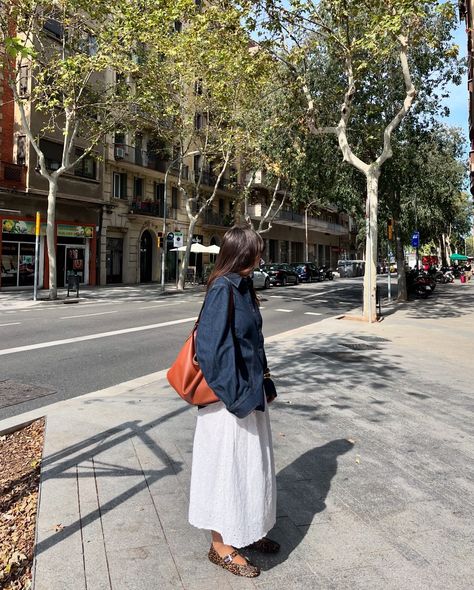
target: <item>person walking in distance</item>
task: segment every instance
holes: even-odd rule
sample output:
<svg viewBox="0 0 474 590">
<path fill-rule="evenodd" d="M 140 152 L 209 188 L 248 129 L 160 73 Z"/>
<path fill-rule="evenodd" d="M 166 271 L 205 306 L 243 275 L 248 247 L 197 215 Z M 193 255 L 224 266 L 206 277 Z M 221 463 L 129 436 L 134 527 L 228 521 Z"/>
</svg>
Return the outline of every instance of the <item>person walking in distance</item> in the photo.
<svg viewBox="0 0 474 590">
<path fill-rule="evenodd" d="M 197 330 L 196 343 L 196 356 L 206 382 L 219 398 L 218 402 L 198 409 L 193 451 L 189 513 L 189 523 L 198 528 L 210 530 L 212 541 L 208 556 L 211 562 L 239 576 L 254 577 L 260 575 L 260 569 L 247 560 L 237 549 L 248 547 L 267 553 L 277 553 L 280 545 L 265 536 L 276 522 L 276 483 L 268 405 L 276 396 L 275 388 L 265 388 L 264 383 L 270 382 L 262 332 L 262 318 L 250 275 L 259 263 L 264 247 L 263 239 L 251 228 L 234 226 L 225 234 L 214 269 L 209 278 L 206 297 Z"/>
</svg>

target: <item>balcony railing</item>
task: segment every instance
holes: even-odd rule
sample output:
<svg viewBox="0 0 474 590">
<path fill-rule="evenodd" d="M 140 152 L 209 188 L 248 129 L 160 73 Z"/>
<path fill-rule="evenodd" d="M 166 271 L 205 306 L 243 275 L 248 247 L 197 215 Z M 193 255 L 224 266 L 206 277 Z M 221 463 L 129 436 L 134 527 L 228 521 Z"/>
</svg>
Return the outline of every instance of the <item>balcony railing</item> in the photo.
<svg viewBox="0 0 474 590">
<path fill-rule="evenodd" d="M 163 217 L 163 203 L 149 200 L 145 200 L 137 198 L 134 198 L 129 201 L 129 205 L 130 213 L 134 214 L 161 217 Z"/>
<path fill-rule="evenodd" d="M 318 231 L 333 235 L 345 235 L 349 233 L 348 228 L 336 223 L 327 222 L 311 216 L 308 216 L 307 220 L 309 230 Z M 273 220 L 273 223 L 278 224 L 278 223 L 297 227 L 304 227 L 305 223 L 304 215 L 292 211 L 282 210 L 273 218 L 271 213 L 268 218 Z M 249 216 L 256 219 L 260 219 L 266 215 L 267 209 L 265 206 L 259 205 L 249 206 Z"/>
<path fill-rule="evenodd" d="M 230 215 L 226 215 L 210 210 L 205 210 L 203 221 L 204 225 L 209 225 L 223 227 L 230 227 L 232 224 L 232 219 Z"/>
<path fill-rule="evenodd" d="M 218 178 L 218 176 L 211 172 L 206 170 L 200 171 L 195 169 L 194 174 L 195 181 L 196 183 L 200 181 L 203 185 L 213 187 L 215 186 Z M 229 179 L 225 178 L 221 178 L 219 182 L 218 186 L 221 190 L 225 190 L 229 188 L 230 183 Z"/>
<path fill-rule="evenodd" d="M 26 184 L 26 177 L 27 167 L 25 166 L 3 161 L 0 161 L 0 182 L 2 186 L 10 188 L 16 188 L 20 189 L 25 188 Z"/>
<path fill-rule="evenodd" d="M 157 155 L 135 147 L 116 143 L 114 146 L 114 157 L 116 161 L 121 161 L 164 173 L 165 174 L 169 168 L 169 173 L 175 176 L 179 175 L 179 164 L 172 164 L 170 167 L 170 162 L 159 158 Z M 183 164 L 182 169 L 182 180 L 188 180 L 189 176 L 189 166 Z"/>
</svg>

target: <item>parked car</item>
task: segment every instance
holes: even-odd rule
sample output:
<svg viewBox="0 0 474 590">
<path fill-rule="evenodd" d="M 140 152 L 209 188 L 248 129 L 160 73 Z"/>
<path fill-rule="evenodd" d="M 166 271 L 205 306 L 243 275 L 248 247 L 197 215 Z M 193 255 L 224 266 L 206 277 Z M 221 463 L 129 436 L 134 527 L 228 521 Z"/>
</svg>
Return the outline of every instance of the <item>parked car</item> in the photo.
<svg viewBox="0 0 474 590">
<path fill-rule="evenodd" d="M 299 262 L 297 263 L 292 263 L 291 266 L 297 271 L 299 278 L 300 282 L 306 282 L 319 281 L 320 277 L 317 266 L 311 262 Z"/>
<path fill-rule="evenodd" d="M 271 284 L 274 285 L 278 284 L 284 286 L 290 283 L 295 284 L 295 285 L 299 283 L 299 278 L 298 274 L 295 269 L 286 263 L 276 263 L 274 264 L 270 264 L 264 265 L 263 270 L 268 274 Z"/>
<path fill-rule="evenodd" d="M 268 289 L 270 286 L 270 278 L 267 272 L 266 272 L 261 268 L 256 268 L 253 272 L 252 278 L 254 287 L 256 290 L 257 288 Z"/>
</svg>

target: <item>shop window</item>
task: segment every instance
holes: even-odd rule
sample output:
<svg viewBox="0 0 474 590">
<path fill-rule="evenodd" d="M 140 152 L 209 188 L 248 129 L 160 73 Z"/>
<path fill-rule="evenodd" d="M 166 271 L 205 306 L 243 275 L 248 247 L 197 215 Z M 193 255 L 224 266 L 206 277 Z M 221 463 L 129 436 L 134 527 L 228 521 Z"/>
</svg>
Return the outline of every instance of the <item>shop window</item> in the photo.
<svg viewBox="0 0 474 590">
<path fill-rule="evenodd" d="M 143 197 L 143 179 L 139 177 L 135 177 L 134 180 L 134 197 L 139 198 Z"/>
<path fill-rule="evenodd" d="M 113 198 L 126 199 L 127 197 L 127 173 L 121 173 L 113 172 Z"/>
<path fill-rule="evenodd" d="M 97 169 L 96 161 L 92 155 L 88 154 L 75 166 L 74 171 L 74 175 L 79 177 L 96 180 Z M 83 150 L 77 149 L 75 155 L 77 159 L 83 154 Z"/>
</svg>

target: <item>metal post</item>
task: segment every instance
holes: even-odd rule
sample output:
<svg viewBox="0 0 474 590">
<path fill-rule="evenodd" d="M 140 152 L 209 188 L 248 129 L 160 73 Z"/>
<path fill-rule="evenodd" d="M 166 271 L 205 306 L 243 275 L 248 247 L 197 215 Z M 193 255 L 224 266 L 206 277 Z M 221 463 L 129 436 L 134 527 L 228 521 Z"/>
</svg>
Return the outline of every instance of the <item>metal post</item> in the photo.
<svg viewBox="0 0 474 590">
<path fill-rule="evenodd" d="M 391 300 L 391 275 L 390 268 L 391 264 L 390 257 L 390 244 L 388 244 L 388 279 L 387 277 L 388 296 L 387 298 L 389 303 Z"/>
<path fill-rule="evenodd" d="M 305 211 L 305 218 L 304 216 L 305 222 L 305 256 L 304 260 L 306 263 L 309 259 L 308 250 L 308 222 L 307 218 L 308 214 L 308 209 L 306 206 Z"/>
<path fill-rule="evenodd" d="M 36 212 L 35 238 L 35 251 L 34 274 L 34 295 L 33 300 L 37 302 L 38 275 L 39 269 L 39 255 L 40 233 L 40 212 Z"/>
<path fill-rule="evenodd" d="M 162 247 L 161 274 L 161 290 L 163 294 L 165 291 L 165 272 L 166 266 L 167 244 L 167 230 L 166 226 L 167 216 L 167 187 L 169 170 L 176 161 L 175 159 L 168 167 L 165 174 L 164 183 L 164 195 L 163 218 Z"/>
</svg>

